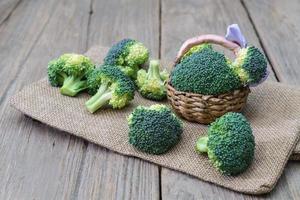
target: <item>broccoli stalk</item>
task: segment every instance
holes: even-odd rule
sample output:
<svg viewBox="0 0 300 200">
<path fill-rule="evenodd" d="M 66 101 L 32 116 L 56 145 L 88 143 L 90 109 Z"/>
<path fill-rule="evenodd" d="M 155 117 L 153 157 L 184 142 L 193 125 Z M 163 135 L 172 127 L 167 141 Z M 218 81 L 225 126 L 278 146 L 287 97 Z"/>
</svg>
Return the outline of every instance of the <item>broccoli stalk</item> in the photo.
<svg viewBox="0 0 300 200">
<path fill-rule="evenodd" d="M 108 102 L 112 97 L 112 92 L 110 88 L 109 87 L 109 81 L 103 81 L 101 84 L 101 85 L 96 94 L 89 99 L 86 103 L 87 110 L 92 113 L 93 113 L 104 105 L 108 103 Z"/>
<path fill-rule="evenodd" d="M 83 82 L 82 77 L 70 76 L 63 76 L 64 78 L 63 84 L 61 88 L 60 89 L 61 94 L 69 96 L 74 96 L 81 91 L 87 88 L 86 80 L 84 80 Z"/>
<path fill-rule="evenodd" d="M 159 68 L 159 61 L 157 60 L 151 60 L 150 63 L 148 71 L 148 79 L 154 79 L 158 81 L 162 84 L 164 84 L 164 80 L 163 82 L 161 79 Z"/>
<path fill-rule="evenodd" d="M 160 65 L 158 60 L 151 60 L 149 66 L 148 72 L 147 72 L 143 69 L 139 70 L 137 76 L 137 80 L 136 82 L 139 89 L 140 94 L 144 97 L 151 100 L 155 100 L 157 101 L 166 98 L 166 88 L 164 84 L 167 78 L 168 78 L 168 74 L 166 71 L 160 72 L 160 70 L 159 65 Z"/>
<path fill-rule="evenodd" d="M 207 145 L 208 141 L 208 136 L 204 136 L 202 137 L 197 140 L 196 147 L 196 151 L 200 153 L 207 153 L 208 149 Z"/>
</svg>

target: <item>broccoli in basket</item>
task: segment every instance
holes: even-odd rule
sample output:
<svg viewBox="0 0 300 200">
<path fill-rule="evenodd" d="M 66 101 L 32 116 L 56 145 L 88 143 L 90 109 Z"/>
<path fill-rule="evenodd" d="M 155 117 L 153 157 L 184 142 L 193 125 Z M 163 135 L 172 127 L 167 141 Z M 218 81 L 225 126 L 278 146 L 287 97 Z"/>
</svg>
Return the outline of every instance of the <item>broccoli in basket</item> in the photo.
<svg viewBox="0 0 300 200">
<path fill-rule="evenodd" d="M 261 51 L 257 48 L 253 46 L 250 46 L 245 48 L 241 48 L 238 52 L 236 59 L 234 61 L 231 66 L 233 70 L 239 77 L 243 85 L 250 85 L 259 83 L 267 74 L 267 62 L 265 57 Z"/>
<path fill-rule="evenodd" d="M 254 137 L 249 123 L 243 115 L 239 113 L 229 112 L 218 119 L 210 125 L 208 131 L 208 135 L 203 137 L 199 138 L 196 144 L 196 151 L 200 153 L 207 153 L 210 161 L 220 172 L 226 175 L 235 175 L 240 173 L 244 171 L 248 168 L 252 161 L 254 157 L 255 143 Z"/>
<path fill-rule="evenodd" d="M 180 60 L 182 61 L 184 59 L 188 57 L 197 52 L 199 52 L 206 49 L 212 50 L 213 49 L 211 44 L 205 43 L 204 44 L 200 44 L 195 46 L 191 48 L 184 54 Z"/>
<path fill-rule="evenodd" d="M 104 64 L 107 65 L 115 65 L 119 67 L 124 73 L 133 79 L 136 79 L 137 72 L 139 69 L 140 65 L 144 64 L 148 59 L 149 57 L 149 52 L 148 50 L 142 43 L 132 39 L 123 39 L 111 47 L 108 53 L 104 59 Z"/>
<path fill-rule="evenodd" d="M 93 71 L 88 77 L 87 83 L 88 85 L 88 92 L 93 96 L 85 103 L 86 107 L 89 112 L 93 113 L 103 106 L 107 104 L 111 105 L 114 108 L 118 108 L 118 109 L 122 108 L 128 104 L 134 97 L 135 87 L 134 82 L 122 72 L 119 68 L 115 66 L 103 65 Z"/>
<path fill-rule="evenodd" d="M 49 81 L 52 86 L 57 87 L 61 86 L 60 91 L 63 95 L 74 96 L 81 91 L 87 88 L 86 80 L 89 73 L 93 70 L 95 66 L 89 58 L 82 55 L 76 54 L 64 54 L 57 59 L 50 61 L 48 65 L 48 71 L 47 69 Z"/>
<path fill-rule="evenodd" d="M 209 48 L 205 47 L 198 51 L 193 53 L 185 58 L 181 60 L 181 62 L 176 65 L 171 73 L 170 80 L 172 85 L 176 90 L 186 92 L 190 92 L 199 94 L 212 95 L 216 95 L 228 92 L 240 88 L 242 84 L 239 78 L 229 66 L 230 62 L 224 55 Z"/>
<path fill-rule="evenodd" d="M 141 69 L 139 70 L 137 76 L 137 85 L 139 89 L 140 94 L 144 97 L 148 99 L 155 100 L 161 100 L 165 98 L 166 98 L 166 91 L 165 82 L 168 77 L 168 73 L 166 71 L 160 72 L 159 69 L 159 61 L 157 60 L 151 60 L 149 66 L 148 72 L 145 71 L 147 70 Z"/>
<path fill-rule="evenodd" d="M 131 114 L 128 118 L 129 130 L 129 143 L 133 145 L 136 148 L 144 152 L 152 154 L 161 154 L 166 152 L 178 143 L 181 137 L 182 131 L 183 133 L 182 123 L 176 116 L 167 106 L 161 105 L 153 105 L 149 107 L 138 106 Z"/>
</svg>

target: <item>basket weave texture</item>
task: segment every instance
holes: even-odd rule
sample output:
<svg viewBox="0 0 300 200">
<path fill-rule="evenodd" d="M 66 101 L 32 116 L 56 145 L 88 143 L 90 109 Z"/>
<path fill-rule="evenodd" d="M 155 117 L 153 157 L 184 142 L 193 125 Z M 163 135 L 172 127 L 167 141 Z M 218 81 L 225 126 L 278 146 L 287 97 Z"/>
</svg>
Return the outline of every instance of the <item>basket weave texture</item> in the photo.
<svg viewBox="0 0 300 200">
<path fill-rule="evenodd" d="M 245 87 L 232 91 L 223 94 L 215 95 L 205 95 L 193 93 L 178 91 L 173 87 L 172 87 L 170 81 L 166 83 L 167 87 L 167 91 L 168 99 L 171 105 L 176 112 L 176 113 L 189 121 L 197 122 L 203 124 L 208 124 L 212 122 L 217 118 L 221 116 L 230 111 L 235 112 L 239 112 L 243 109 L 246 104 L 248 95 L 250 91 L 249 87 Z M 215 35 L 202 35 L 198 37 L 191 38 L 185 41 L 181 47 L 178 53 L 173 67 L 175 67 L 176 63 L 180 62 L 181 57 L 191 48 L 197 45 L 205 43 L 217 44 L 231 51 L 236 55 L 240 48 L 239 44 L 232 42 L 221 36 Z"/>
<path fill-rule="evenodd" d="M 246 104 L 247 98 L 250 91 L 249 87 L 246 87 L 239 89 L 226 93 L 218 95 L 206 95 L 177 91 L 168 81 L 167 86 L 167 91 L 168 99 L 172 107 L 178 115 L 190 121 L 197 122 L 203 124 L 208 124 L 212 122 L 217 118 L 221 116 L 230 111 L 235 112 L 239 112 L 243 109 Z"/>
</svg>

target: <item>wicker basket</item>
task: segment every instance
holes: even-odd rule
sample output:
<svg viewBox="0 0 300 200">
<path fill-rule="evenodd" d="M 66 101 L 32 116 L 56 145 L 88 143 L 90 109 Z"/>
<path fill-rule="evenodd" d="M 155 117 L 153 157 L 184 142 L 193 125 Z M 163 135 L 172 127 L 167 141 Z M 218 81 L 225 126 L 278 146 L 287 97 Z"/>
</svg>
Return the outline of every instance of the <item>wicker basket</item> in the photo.
<svg viewBox="0 0 300 200">
<path fill-rule="evenodd" d="M 176 112 L 176 113 L 189 121 L 197 122 L 203 124 L 208 124 L 212 122 L 217 118 L 231 111 L 235 112 L 239 112 L 243 109 L 246 104 L 247 98 L 250 91 L 249 87 L 245 87 L 226 93 L 218 95 L 206 95 L 177 91 L 169 81 L 166 85 L 167 87 L 167 91 L 168 99 L 171 105 Z M 192 47 L 199 44 L 204 43 L 211 43 L 218 44 L 236 53 L 240 47 L 236 44 L 227 40 L 222 37 L 214 35 L 204 35 L 199 37 L 190 39 L 185 42 L 182 46 L 176 58 L 175 65 L 186 52 Z"/>
</svg>

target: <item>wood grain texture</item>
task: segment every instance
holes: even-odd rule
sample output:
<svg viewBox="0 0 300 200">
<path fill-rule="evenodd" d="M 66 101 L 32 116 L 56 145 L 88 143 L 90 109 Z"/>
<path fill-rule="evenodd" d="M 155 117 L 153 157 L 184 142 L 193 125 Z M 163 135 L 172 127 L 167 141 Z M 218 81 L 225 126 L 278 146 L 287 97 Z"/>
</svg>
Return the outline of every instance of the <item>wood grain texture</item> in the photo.
<svg viewBox="0 0 300 200">
<path fill-rule="evenodd" d="M 16 9 L 18 5 L 21 1 L 22 0 L 0 0 L 0 25 L 6 21 L 10 16 L 15 9 Z"/>
<path fill-rule="evenodd" d="M 232 1 L 219 0 L 215 1 L 203 0 L 189 0 L 185 1 L 175 0 L 162 0 L 162 29 L 161 52 L 162 57 L 169 59 L 174 59 L 178 49 L 185 39 L 198 35 L 210 33 L 225 35 L 227 26 L 230 24 L 235 23 L 239 24 L 249 43 L 261 48 L 259 40 L 247 15 L 247 13 L 240 1 L 236 0 Z M 287 182 L 286 174 L 284 173 L 280 181 L 274 191 L 268 195 L 260 197 L 238 194 L 208 183 L 203 182 L 184 174 L 163 168 L 161 173 L 162 199 L 248 199 L 266 198 L 279 199 L 292 199 Z M 269 79 L 272 81 L 276 81 L 274 74 L 271 70 L 271 75 Z M 269 64 L 269 71 L 271 69 Z"/>
<path fill-rule="evenodd" d="M 26 85 L 45 76 L 47 64 L 49 60 L 66 51 L 84 52 L 86 47 L 88 21 L 89 17 L 89 2 L 83 2 L 79 0 L 55 0 L 49 1 L 31 0 L 21 2 L 9 18 L 0 28 L 1 67 L 0 72 L 1 79 L 0 131 L 0 149 L 1 153 L 0 162 L 0 199 L 70 199 L 76 188 L 77 177 L 85 148 L 83 141 L 67 134 L 51 128 L 27 117 L 8 106 L 8 100 L 11 95 Z"/>
<path fill-rule="evenodd" d="M 137 159 L 130 157 L 125 157 L 95 145 L 89 144 L 83 164 L 80 176 L 80 183 L 78 189 L 78 199 L 159 199 L 159 169 L 156 165 Z M 114 0 L 104 1 L 95 1 L 92 7 L 93 13 L 91 16 L 88 45 L 90 47 L 97 44 L 109 46 L 124 38 L 131 38 L 136 39 L 144 43 L 151 51 L 151 57 L 158 57 L 158 29 L 159 25 L 158 10 L 158 0 L 153 1 L 141 0 L 137 1 L 129 0 Z"/>
<path fill-rule="evenodd" d="M 298 0 L 282 1 L 278 0 L 272 1 L 262 0 L 264 1 L 256 0 L 246 0 L 244 3 L 255 26 L 272 64 L 278 77 L 281 82 L 297 85 L 300 85 L 299 54 L 300 56 L 300 19 L 299 15 L 300 11 L 300 3 Z"/>
<path fill-rule="evenodd" d="M 300 56 L 300 19 L 299 15 L 300 11 L 300 2 L 296 0 L 286 1 L 274 0 L 276 1 L 265 1 L 251 0 L 243 2 L 255 27 L 270 60 L 280 82 L 296 85 L 300 85 L 299 54 Z M 291 196 L 295 199 L 300 199 L 300 194 L 299 173 L 300 167 L 298 162 L 290 162 L 287 166 L 285 173 Z M 299 145 L 298 143 L 297 150 Z"/>
<path fill-rule="evenodd" d="M 78 199 L 158 199 L 159 195 L 158 172 L 157 167 L 139 159 L 120 155 L 93 144 L 89 144 L 82 169 L 83 169 L 79 186 Z"/>
<path fill-rule="evenodd" d="M 209 0 L 188 0 L 183 2 L 178 0 L 162 0 L 162 27 L 161 56 L 168 60 L 174 60 L 178 50 L 184 41 L 187 39 L 198 35 L 211 33 L 221 35 L 225 35 L 226 33 L 227 26 L 233 23 L 238 23 L 249 44 L 254 45 L 262 50 L 259 40 L 247 15 L 247 14 L 239 0 L 234 0 L 229 2 L 225 0 L 207 1 Z M 273 72 L 269 65 L 268 67 L 271 73 L 269 80 L 276 80 Z M 225 53 L 229 53 L 226 50 Z"/>
</svg>

